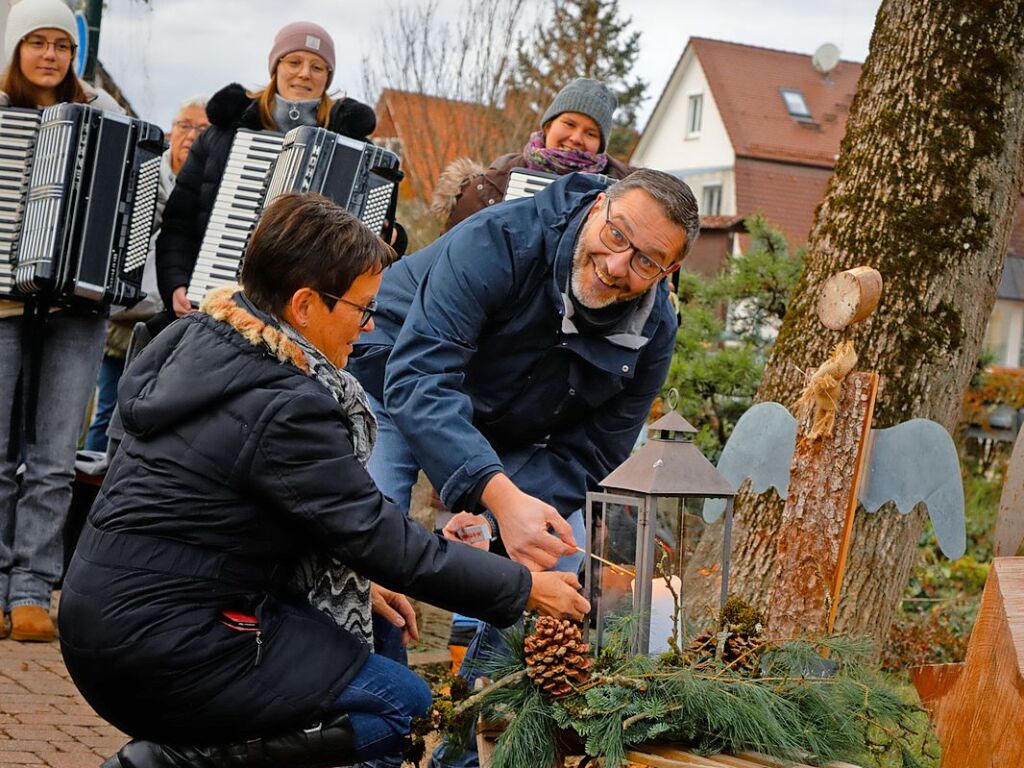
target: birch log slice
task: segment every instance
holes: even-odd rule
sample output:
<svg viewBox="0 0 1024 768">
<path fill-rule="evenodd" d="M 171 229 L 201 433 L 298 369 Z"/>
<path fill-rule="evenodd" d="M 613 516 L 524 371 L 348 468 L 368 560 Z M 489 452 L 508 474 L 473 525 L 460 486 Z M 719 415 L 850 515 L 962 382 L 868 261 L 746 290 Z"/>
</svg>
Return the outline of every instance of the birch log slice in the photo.
<svg viewBox="0 0 1024 768">
<path fill-rule="evenodd" d="M 869 267 L 855 267 L 832 276 L 823 284 L 817 310 L 818 316 L 822 323 L 831 330 L 841 330 L 867 317 L 877 308 L 882 288 L 882 278 L 878 271 Z"/>
</svg>

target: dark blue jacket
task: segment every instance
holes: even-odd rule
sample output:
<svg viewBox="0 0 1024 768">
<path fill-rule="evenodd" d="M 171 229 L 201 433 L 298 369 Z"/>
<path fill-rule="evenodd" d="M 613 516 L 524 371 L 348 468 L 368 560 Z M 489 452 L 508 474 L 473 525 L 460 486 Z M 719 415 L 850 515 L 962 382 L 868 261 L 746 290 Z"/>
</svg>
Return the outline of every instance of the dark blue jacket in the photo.
<svg viewBox="0 0 1024 768">
<path fill-rule="evenodd" d="M 482 481 L 505 468 L 522 490 L 554 505 L 564 516 L 581 507 L 587 493 L 628 455 L 668 372 L 677 325 L 663 280 L 643 298 L 628 320 L 633 325 L 609 336 L 580 334 L 567 322 L 565 294 L 578 232 L 600 186 L 583 175 L 568 175 L 533 197 L 501 204 L 470 217 L 428 247 L 390 267 L 384 275 L 373 332 L 362 336 L 348 367 L 382 401 L 447 506 L 458 509 L 476 500 Z"/>
<path fill-rule="evenodd" d="M 299 557 L 315 548 L 342 561 L 374 581 L 417 598 L 504 626 L 515 622 L 523 612 L 532 580 L 522 565 L 431 534 L 383 498 L 353 452 L 348 419 L 328 390 L 290 363 L 280 362 L 262 343 L 250 342 L 235 327 L 243 327 L 252 339 L 268 339 L 251 314 L 232 313 L 234 327 L 199 312 L 177 321 L 160 334 L 126 372 L 119 388 L 119 404 L 128 434 L 108 473 L 63 584 L 59 634 L 67 668 L 83 694 L 99 714 L 129 735 L 170 742 L 230 741 L 309 725 L 321 718 L 365 660 L 370 649 L 285 586 Z M 258 616 L 260 634 L 225 627 L 221 612 L 228 609 Z"/>
</svg>

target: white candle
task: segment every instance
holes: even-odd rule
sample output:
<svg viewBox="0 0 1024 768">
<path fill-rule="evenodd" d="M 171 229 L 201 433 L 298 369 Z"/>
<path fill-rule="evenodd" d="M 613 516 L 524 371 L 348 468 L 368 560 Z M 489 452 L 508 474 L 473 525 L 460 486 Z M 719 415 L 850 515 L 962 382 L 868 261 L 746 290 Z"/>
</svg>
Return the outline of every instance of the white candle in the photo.
<svg viewBox="0 0 1024 768">
<path fill-rule="evenodd" d="M 677 596 L 682 594 L 682 579 L 678 576 L 670 576 L 671 590 L 663 577 L 656 577 L 652 583 L 652 588 L 650 616 L 649 652 L 653 654 L 665 653 L 670 649 L 669 640 L 673 635 L 673 616 L 675 609 L 675 598 L 672 594 L 673 590 Z"/>
</svg>

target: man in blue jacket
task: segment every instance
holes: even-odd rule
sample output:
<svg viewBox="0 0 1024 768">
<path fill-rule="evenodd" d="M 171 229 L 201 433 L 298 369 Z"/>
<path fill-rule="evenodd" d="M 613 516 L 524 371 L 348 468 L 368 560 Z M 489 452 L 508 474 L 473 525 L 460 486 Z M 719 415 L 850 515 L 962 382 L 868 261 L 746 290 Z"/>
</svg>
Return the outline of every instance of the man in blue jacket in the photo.
<svg viewBox="0 0 1024 768">
<path fill-rule="evenodd" d="M 677 269 L 698 234 L 698 210 L 691 189 L 670 174 L 644 169 L 608 188 L 584 174 L 564 176 L 536 195 L 479 212 L 424 249 L 387 269 L 378 298 L 374 331 L 362 336 L 348 365 L 373 398 L 381 428 L 369 470 L 384 493 L 408 510 L 410 490 L 421 466 L 450 510 L 487 511 L 509 556 L 535 570 L 552 567 L 559 557 L 575 551 L 576 542 L 566 519 L 582 508 L 586 493 L 628 456 L 669 368 L 677 325 L 664 278 Z"/>
</svg>

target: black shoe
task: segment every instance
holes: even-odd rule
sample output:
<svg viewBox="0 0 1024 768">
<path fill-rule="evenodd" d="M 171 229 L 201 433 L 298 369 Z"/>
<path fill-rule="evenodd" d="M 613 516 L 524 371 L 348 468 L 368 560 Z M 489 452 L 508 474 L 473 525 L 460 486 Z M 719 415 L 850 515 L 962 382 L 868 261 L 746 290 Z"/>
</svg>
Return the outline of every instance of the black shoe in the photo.
<svg viewBox="0 0 1024 768">
<path fill-rule="evenodd" d="M 272 737 L 206 747 L 184 747 L 165 745 L 143 740 L 133 740 L 105 762 L 101 768 L 274 768 L 279 765 L 294 768 L 335 768 L 355 762 L 355 737 L 347 715 L 341 715 L 333 720 L 315 727 Z"/>
</svg>

